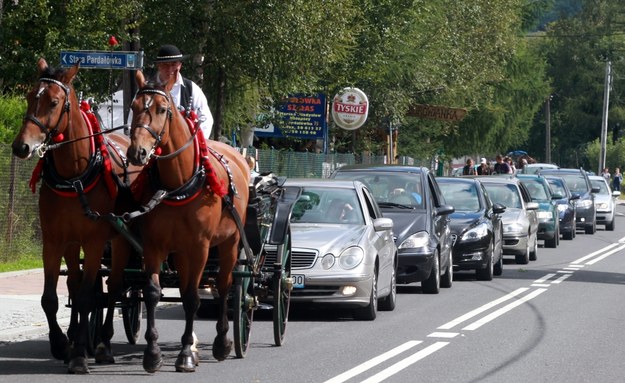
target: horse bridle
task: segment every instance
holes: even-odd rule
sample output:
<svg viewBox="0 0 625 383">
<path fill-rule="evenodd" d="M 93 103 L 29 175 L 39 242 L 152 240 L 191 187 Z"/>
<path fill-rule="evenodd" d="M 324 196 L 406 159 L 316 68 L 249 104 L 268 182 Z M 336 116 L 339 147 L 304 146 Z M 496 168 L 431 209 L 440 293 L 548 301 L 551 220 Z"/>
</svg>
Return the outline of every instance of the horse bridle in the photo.
<svg viewBox="0 0 625 383">
<path fill-rule="evenodd" d="M 29 114 L 24 117 L 24 121 L 30 121 L 39 127 L 42 133 L 46 135 L 43 143 L 35 149 L 39 157 L 43 157 L 50 143 L 59 132 L 59 128 L 64 114 L 67 113 L 68 117 L 68 128 L 71 124 L 71 117 L 69 113 L 71 105 L 69 100 L 70 88 L 60 81 L 51 78 L 41 77 L 38 82 L 44 82 L 50 84 L 55 84 L 61 88 L 65 93 L 65 103 L 57 122 L 56 126 L 50 130 L 33 114 Z M 35 108 L 35 114 L 39 108 L 39 100 L 46 88 L 42 86 L 37 93 L 35 97 L 37 104 Z"/>
<path fill-rule="evenodd" d="M 173 116 L 171 105 L 170 96 L 166 92 L 156 89 L 142 89 L 137 92 L 137 95 L 146 94 L 156 94 L 164 97 L 168 101 L 167 113 L 167 117 L 159 134 L 148 124 L 136 125 L 131 125 L 131 128 L 141 128 L 147 130 L 155 140 L 155 141 L 147 158 L 164 159 L 171 158 L 177 155 L 187 148 L 194 140 L 198 128 L 193 133 L 190 139 L 185 144 L 175 151 L 166 155 L 156 155 L 155 153 L 156 149 L 161 142 L 166 129 L 167 120 L 171 123 Z M 149 115 L 149 111 L 150 103 L 145 102 L 143 111 Z"/>
</svg>

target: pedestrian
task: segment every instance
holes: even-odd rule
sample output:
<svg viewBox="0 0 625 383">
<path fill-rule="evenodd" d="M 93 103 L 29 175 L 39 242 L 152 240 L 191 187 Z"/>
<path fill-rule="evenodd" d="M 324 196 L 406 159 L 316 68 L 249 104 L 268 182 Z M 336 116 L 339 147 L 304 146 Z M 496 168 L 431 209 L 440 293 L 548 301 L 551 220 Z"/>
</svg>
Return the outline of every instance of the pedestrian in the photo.
<svg viewBox="0 0 625 383">
<path fill-rule="evenodd" d="M 489 165 L 487 162 L 486 158 L 481 158 L 480 164 L 477 169 L 477 174 L 480 175 L 491 175 L 491 170 Z"/>
<path fill-rule="evenodd" d="M 615 168 L 615 172 L 612 181 L 612 187 L 613 191 L 619 191 L 620 193 L 620 188 L 623 181 L 623 176 L 620 172 L 620 171 L 619 167 Z"/>
<path fill-rule="evenodd" d="M 250 168 L 250 182 L 253 183 L 255 179 L 255 178 L 259 176 L 259 174 L 256 169 L 256 161 L 255 157 L 249 155 L 245 157 L 247 163 Z"/>
<path fill-rule="evenodd" d="M 502 155 L 498 154 L 496 157 L 496 162 L 494 166 L 494 174 L 508 174 L 510 173 L 510 169 L 509 165 L 505 162 Z"/>
<path fill-rule="evenodd" d="M 607 167 L 605 167 L 601 173 L 601 177 L 602 175 L 610 185 L 611 176 L 609 172 L 609 168 Z"/>
<path fill-rule="evenodd" d="M 509 167 L 508 174 L 516 174 L 516 168 L 514 164 L 514 162 L 512 158 L 507 156 L 506 158 L 505 156 L 505 161 L 508 165 Z"/>
<path fill-rule="evenodd" d="M 180 50 L 174 45 L 167 44 L 160 47 L 154 62 L 157 68 L 157 81 L 161 83 L 166 84 L 170 79 L 175 78 L 175 82 L 170 92 L 173 103 L 179 110 L 183 111 L 190 110 L 196 113 L 205 139 L 210 139 L 213 123 L 213 118 L 205 95 L 201 88 L 193 81 L 182 76 L 180 72 L 182 67 L 182 63 L 188 56 L 182 54 Z M 132 110 L 128 116 L 128 121 L 132 121 Z"/>
<path fill-rule="evenodd" d="M 462 174 L 465 175 L 476 175 L 476 170 L 474 166 L 474 160 L 470 158 L 468 160 L 467 158 L 466 164 L 463 168 L 463 170 Z"/>
</svg>

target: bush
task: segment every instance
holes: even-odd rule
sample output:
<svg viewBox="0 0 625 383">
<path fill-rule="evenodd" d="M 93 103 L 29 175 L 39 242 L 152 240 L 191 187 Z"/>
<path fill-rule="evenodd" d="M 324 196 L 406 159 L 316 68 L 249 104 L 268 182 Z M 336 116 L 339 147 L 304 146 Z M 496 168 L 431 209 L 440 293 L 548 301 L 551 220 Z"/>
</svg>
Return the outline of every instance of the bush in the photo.
<svg viewBox="0 0 625 383">
<path fill-rule="evenodd" d="M 26 100 L 22 97 L 7 95 L 0 95 L 0 143 L 10 144 L 17 133 L 21 126 L 23 117 L 26 110 Z"/>
</svg>

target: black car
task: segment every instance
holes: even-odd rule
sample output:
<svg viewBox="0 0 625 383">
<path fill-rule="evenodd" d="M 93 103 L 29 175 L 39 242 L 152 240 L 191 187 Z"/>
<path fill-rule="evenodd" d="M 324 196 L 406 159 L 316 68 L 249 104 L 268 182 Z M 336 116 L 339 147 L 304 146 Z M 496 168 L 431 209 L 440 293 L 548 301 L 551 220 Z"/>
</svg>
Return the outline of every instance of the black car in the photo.
<svg viewBox="0 0 625 383">
<path fill-rule="evenodd" d="M 580 196 L 576 203 L 577 210 L 576 215 L 576 228 L 584 230 L 586 234 L 594 234 L 596 231 L 596 210 L 593 193 L 599 192 L 599 188 L 591 185 L 587 172 L 582 169 L 566 168 L 560 168 L 556 169 L 546 169 L 541 171 L 540 174 L 545 175 L 553 175 L 562 177 L 573 194 Z"/>
<path fill-rule="evenodd" d="M 564 179 L 561 177 L 553 175 L 545 175 L 545 178 L 548 182 L 555 193 L 559 194 L 562 198 L 556 200 L 559 216 L 560 226 L 560 230 L 563 239 L 572 240 L 576 235 L 576 200 L 579 199 L 579 195 L 571 193 Z"/>
<path fill-rule="evenodd" d="M 455 212 L 450 215 L 453 246 L 453 256 L 454 270 L 475 270 L 477 280 L 492 280 L 493 275 L 501 275 L 503 270 L 503 223 L 500 215 L 505 211 L 506 207 L 498 203 L 493 204 L 480 181 L 474 178 L 437 177 L 437 181 L 446 201 L 454 207 Z"/>
<path fill-rule="evenodd" d="M 367 186 L 374 196 L 384 216 L 393 219 L 395 240 L 398 250 L 397 283 L 405 284 L 421 282 L 424 293 L 438 293 L 440 287 L 451 287 L 453 279 L 452 242 L 449 214 L 454 213 L 454 208 L 446 203 L 433 174 L 428 168 L 412 166 L 384 165 L 346 165 L 334 171 L 330 178 L 359 180 Z"/>
</svg>

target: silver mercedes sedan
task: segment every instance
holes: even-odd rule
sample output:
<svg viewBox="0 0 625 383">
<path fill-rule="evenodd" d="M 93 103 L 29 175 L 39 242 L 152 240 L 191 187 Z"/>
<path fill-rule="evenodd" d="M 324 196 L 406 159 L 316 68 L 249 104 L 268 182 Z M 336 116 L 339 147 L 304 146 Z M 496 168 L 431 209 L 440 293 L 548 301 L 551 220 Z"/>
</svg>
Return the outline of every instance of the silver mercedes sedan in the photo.
<svg viewBox="0 0 625 383">
<path fill-rule="evenodd" d="M 290 224 L 292 243 L 291 277 L 293 281 L 291 302 L 303 302 L 351 309 L 355 320 L 375 320 L 378 309 L 390 311 L 395 308 L 396 296 L 397 249 L 393 239 L 393 220 L 383 217 L 371 193 L 364 184 L 358 181 L 318 179 L 287 179 L 285 186 L 302 186 L 302 193 L 293 208 Z"/>
</svg>

